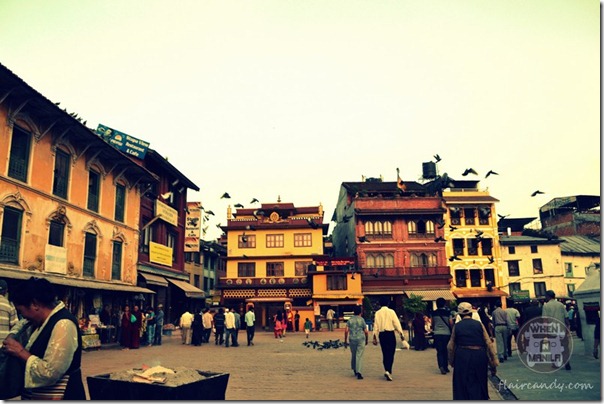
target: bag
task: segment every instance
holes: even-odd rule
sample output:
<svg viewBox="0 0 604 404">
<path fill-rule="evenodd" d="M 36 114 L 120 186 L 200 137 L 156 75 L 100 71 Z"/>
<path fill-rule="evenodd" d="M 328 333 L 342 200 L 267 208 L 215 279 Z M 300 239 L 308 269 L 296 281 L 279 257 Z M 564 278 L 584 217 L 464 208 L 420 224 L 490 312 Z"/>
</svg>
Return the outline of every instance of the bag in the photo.
<svg viewBox="0 0 604 404">
<path fill-rule="evenodd" d="M 135 323 L 137 319 L 135 315 L 133 314 L 132 313 L 130 319 L 131 323 Z"/>
<path fill-rule="evenodd" d="M 5 400 L 16 397 L 21 395 L 24 385 L 25 364 L 22 360 L 3 351 L 0 351 L 0 387 L 0 400 Z M 13 337 L 24 346 L 26 345 L 30 335 L 30 325 L 28 324 L 22 327 Z"/>
</svg>

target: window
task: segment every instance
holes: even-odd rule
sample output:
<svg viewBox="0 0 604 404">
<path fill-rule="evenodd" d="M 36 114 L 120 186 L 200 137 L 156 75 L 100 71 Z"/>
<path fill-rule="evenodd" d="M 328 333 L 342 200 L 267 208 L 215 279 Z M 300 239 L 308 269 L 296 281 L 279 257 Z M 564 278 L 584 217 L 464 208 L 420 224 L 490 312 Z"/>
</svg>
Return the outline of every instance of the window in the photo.
<svg viewBox="0 0 604 404">
<path fill-rule="evenodd" d="M 367 237 L 380 238 L 390 238 L 392 235 L 392 223 L 389 221 L 377 221 L 373 222 L 369 221 L 365 223 L 365 232 Z"/>
<path fill-rule="evenodd" d="M 64 245 L 64 234 L 65 224 L 56 220 L 52 220 L 50 223 L 49 235 L 48 244 L 61 247 Z"/>
<path fill-rule="evenodd" d="M 488 238 L 483 238 L 480 244 L 482 249 L 482 255 L 485 256 L 491 256 L 492 254 L 492 248 L 493 244 L 492 239 Z"/>
<path fill-rule="evenodd" d="M 485 281 L 485 286 L 488 286 L 489 281 L 490 283 L 490 285 L 494 287 L 496 286 L 495 277 L 495 273 L 493 268 L 486 268 L 484 269 Z"/>
<path fill-rule="evenodd" d="M 466 281 L 467 283 L 467 270 L 463 269 L 459 270 L 455 270 L 455 283 L 457 288 L 467 287 Z"/>
<path fill-rule="evenodd" d="M 57 148 L 56 150 L 53 185 L 53 194 L 67 200 L 68 187 L 70 171 L 70 155 L 62 150 Z"/>
<path fill-rule="evenodd" d="M 238 248 L 255 248 L 256 246 L 256 236 L 254 235 L 246 235 L 244 234 L 238 237 Z"/>
<path fill-rule="evenodd" d="M 303 262 L 297 261 L 299 262 L 295 262 L 295 276 L 307 276 L 308 272 L 308 266 L 312 264 L 312 262 Z"/>
<path fill-rule="evenodd" d="M 515 246 L 509 246 L 508 248 L 508 252 L 510 255 L 514 255 L 515 253 Z"/>
<path fill-rule="evenodd" d="M 470 283 L 471 287 L 479 287 L 481 286 L 482 272 L 480 269 L 471 269 L 470 272 Z"/>
<path fill-rule="evenodd" d="M 533 266 L 533 273 L 536 274 L 543 274 L 542 260 L 539 257 L 538 259 L 534 259 L 532 260 Z"/>
<path fill-rule="evenodd" d="M 465 241 L 466 240 L 457 238 L 458 239 L 453 239 L 453 251 L 454 255 L 458 256 L 462 256 L 465 255 L 464 250 Z"/>
<path fill-rule="evenodd" d="M 483 206 L 478 208 L 479 224 L 482 225 L 488 225 L 491 214 L 491 208 L 486 206 Z"/>
<path fill-rule="evenodd" d="M 450 218 L 451 224 L 455 225 L 459 225 L 461 222 L 461 209 L 457 207 L 451 207 L 449 208 Z"/>
<path fill-rule="evenodd" d="M 409 235 L 418 235 L 427 236 L 427 235 L 434 236 L 434 223 L 431 221 L 417 220 L 419 221 L 408 221 L 408 229 Z"/>
<path fill-rule="evenodd" d="M 146 217 L 143 217 L 142 222 L 143 223 L 143 227 L 142 234 L 140 238 L 140 252 L 149 254 L 149 244 L 151 240 L 152 242 L 152 225 L 147 225 L 150 221 L 150 219 Z"/>
<path fill-rule="evenodd" d="M 121 280 L 122 258 L 122 251 L 123 243 L 120 241 L 113 241 L 112 267 L 111 276 L 112 274 L 112 280 Z"/>
<path fill-rule="evenodd" d="M 266 247 L 269 248 L 280 248 L 284 247 L 284 235 L 282 234 L 270 234 L 266 235 Z"/>
<path fill-rule="evenodd" d="M 114 219 L 120 222 L 124 222 L 125 207 L 126 189 L 124 185 L 118 184 L 116 185 L 115 206 L 115 215 Z"/>
<path fill-rule="evenodd" d="M 436 254 L 432 253 L 415 253 L 410 255 L 411 261 L 411 267 L 436 267 Z"/>
<path fill-rule="evenodd" d="M 519 276 L 519 261 L 515 260 L 511 261 L 509 261 L 507 262 L 508 266 L 508 273 L 510 277 L 515 276 Z"/>
<path fill-rule="evenodd" d="M 177 234 L 169 232 L 167 235 L 167 246 L 171 248 L 172 250 L 172 262 L 176 262 L 176 256 L 178 241 L 177 243 L 178 238 Z"/>
<path fill-rule="evenodd" d="M 573 296 L 575 289 L 575 284 L 567 284 L 567 293 L 569 297 L 573 297 Z"/>
<path fill-rule="evenodd" d="M 565 269 L 565 277 L 573 277 L 573 266 L 572 262 L 566 262 L 564 263 Z"/>
<path fill-rule="evenodd" d="M 308 247 L 312 246 L 312 237 L 311 233 L 304 233 L 302 234 L 294 234 L 294 247 Z"/>
<path fill-rule="evenodd" d="M 394 267 L 394 255 L 390 253 L 383 254 L 381 253 L 368 253 L 366 256 L 366 268 L 390 268 Z"/>
<path fill-rule="evenodd" d="M 346 275 L 338 275 L 335 274 L 331 275 L 327 275 L 327 290 L 346 290 L 347 288 L 347 279 Z"/>
<path fill-rule="evenodd" d="M 520 282 L 515 282 L 513 283 L 509 283 L 509 287 L 510 295 L 514 292 L 518 292 L 521 290 L 521 286 Z"/>
<path fill-rule="evenodd" d="M 200 288 L 200 275 L 196 274 L 194 274 L 194 283 L 193 283 L 195 287 Z"/>
<path fill-rule="evenodd" d="M 18 264 L 18 260 L 20 247 L 20 240 L 23 211 L 11 207 L 5 206 L 2 224 L 2 232 L 0 235 L 0 262 L 2 262 Z"/>
<path fill-rule="evenodd" d="M 87 208 L 95 212 L 98 212 L 99 208 L 100 179 L 100 175 L 96 172 L 91 170 L 89 172 L 88 195 L 88 201 Z"/>
<path fill-rule="evenodd" d="M 479 255 L 478 254 L 478 246 L 479 244 L 478 239 L 474 238 L 470 238 L 469 240 L 468 238 L 468 255 L 473 256 Z"/>
<path fill-rule="evenodd" d="M 238 263 L 238 277 L 254 277 L 256 276 L 255 271 L 255 263 Z"/>
<path fill-rule="evenodd" d="M 531 253 L 538 253 L 538 246 L 536 245 L 531 245 L 530 247 Z"/>
<path fill-rule="evenodd" d="M 30 146 L 31 134 L 13 124 L 13 130 L 8 169 L 8 176 L 26 183 L 27 179 L 30 150 Z"/>
<path fill-rule="evenodd" d="M 95 262 L 96 258 L 97 244 L 97 238 L 96 234 L 86 232 L 85 235 L 84 256 L 83 269 L 83 276 L 94 277 Z"/>
<path fill-rule="evenodd" d="M 409 235 L 415 235 L 417 232 L 417 226 L 415 221 L 409 221 L 407 225 Z"/>
<path fill-rule="evenodd" d="M 474 225 L 475 223 L 475 209 L 473 208 L 464 208 L 464 213 L 465 225 Z"/>
<path fill-rule="evenodd" d="M 284 263 L 282 262 L 268 262 L 266 265 L 266 276 L 269 277 L 283 277 L 284 275 Z"/>
<path fill-rule="evenodd" d="M 545 297 L 546 287 L 546 283 L 544 282 L 534 282 L 535 297 L 539 298 L 540 296 L 541 298 Z"/>
</svg>

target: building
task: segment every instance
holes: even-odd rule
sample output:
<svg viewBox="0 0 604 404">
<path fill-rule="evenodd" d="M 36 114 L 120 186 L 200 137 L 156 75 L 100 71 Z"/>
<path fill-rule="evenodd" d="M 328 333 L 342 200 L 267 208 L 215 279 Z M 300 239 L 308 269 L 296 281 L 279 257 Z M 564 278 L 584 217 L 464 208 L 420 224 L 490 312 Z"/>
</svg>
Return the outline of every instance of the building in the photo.
<svg viewBox="0 0 604 404">
<path fill-rule="evenodd" d="M 510 236 L 504 235 L 500 237 L 501 257 L 503 264 L 502 273 L 503 290 L 509 294 L 511 301 L 517 304 L 523 304 L 528 303 L 529 299 L 544 299 L 546 290 L 553 290 L 560 299 L 568 296 L 563 269 L 563 260 L 560 246 L 563 241 L 556 238 L 545 238 L 526 236 Z"/>
<path fill-rule="evenodd" d="M 453 280 L 453 293 L 459 301 L 463 300 L 475 304 L 490 304 L 502 299 L 504 306 L 506 294 L 501 274 L 501 261 L 497 220 L 495 205 L 499 201 L 490 195 L 488 191 L 479 189 L 477 180 L 469 180 L 457 181 L 451 179 L 449 188 L 441 193 L 446 205 L 444 236 L 446 240 L 446 250 Z"/>
<path fill-rule="evenodd" d="M 362 294 L 374 301 L 383 295 L 392 296 L 398 312 L 402 313 L 403 298 L 414 294 L 434 302 L 439 296 L 449 300 L 455 299 L 450 290 L 451 277 L 444 243 L 443 214 L 447 211 L 439 194 L 428 187 L 413 181 L 386 182 L 379 178 L 368 178 L 363 181 L 342 183 L 332 221 L 337 222 L 332 234 L 334 256 L 339 257 L 349 257 L 354 260 L 356 269 L 362 276 Z"/>
<path fill-rule="evenodd" d="M 39 93 L 5 67 L 0 66 L 0 277 L 8 281 L 9 289 L 19 281 L 33 276 L 46 278 L 58 288 L 59 296 L 76 316 L 81 317 L 97 313 L 103 305 L 118 306 L 140 302 L 154 294 L 152 290 L 137 286 L 137 264 L 139 210 L 141 190 L 158 183 L 152 173 L 134 162 L 125 154 L 111 146 L 82 123 L 75 113 L 69 113 Z"/>
<path fill-rule="evenodd" d="M 198 251 L 192 252 L 185 252 L 185 270 L 190 274 L 190 283 L 194 286 L 203 290 L 206 298 L 205 306 L 220 304 L 220 294 L 216 292 L 215 286 L 219 277 L 225 275 L 225 270 L 226 248 L 222 245 L 214 241 L 210 241 L 200 240 Z"/>
<path fill-rule="evenodd" d="M 600 237 L 600 196 L 584 195 L 577 195 L 575 196 L 561 197 L 553 199 L 539 209 L 539 216 L 543 230 L 558 236 L 583 236 Z"/>
<path fill-rule="evenodd" d="M 312 286 L 309 277 L 310 268 L 315 258 L 323 256 L 323 236 L 327 233 L 328 225 L 323 223 L 323 206 L 297 207 L 292 203 L 283 203 L 279 200 L 275 203 L 262 203 L 259 209 L 238 209 L 234 213 L 229 205 L 227 213 L 227 225 L 222 227 L 227 239 L 226 276 L 220 278 L 216 286 L 221 294 L 221 304 L 242 312 L 252 303 L 255 307 L 257 325 L 267 328 L 272 327 L 272 317 L 279 311 L 298 311 L 312 313 Z"/>
<path fill-rule="evenodd" d="M 601 251 L 600 238 L 576 235 L 574 236 L 563 236 L 558 238 L 563 242 L 560 245 L 562 259 L 561 259 L 564 269 L 564 279 L 567 291 L 566 295 L 572 298 L 575 289 L 579 287 L 590 273 L 595 270 L 600 270 Z"/>
</svg>

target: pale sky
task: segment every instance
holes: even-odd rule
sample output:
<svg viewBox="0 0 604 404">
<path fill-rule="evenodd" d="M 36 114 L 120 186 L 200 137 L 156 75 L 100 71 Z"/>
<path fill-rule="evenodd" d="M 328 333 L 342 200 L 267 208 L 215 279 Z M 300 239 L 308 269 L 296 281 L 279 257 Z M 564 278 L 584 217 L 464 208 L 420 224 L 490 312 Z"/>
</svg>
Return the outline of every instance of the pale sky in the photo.
<svg viewBox="0 0 604 404">
<path fill-rule="evenodd" d="M 268 204 L 280 200 L 300 206 L 324 205 L 326 223 L 331 219 L 342 182 L 359 181 L 363 175 L 395 182 L 397 166 L 404 180 L 421 181 L 422 163 L 441 155 L 438 171 L 458 180 L 466 167 L 476 169 L 481 186 L 498 199 L 497 213 L 518 217 L 538 217 L 538 208 L 557 196 L 600 195 L 600 2 L 591 0 L 467 0 L 275 1 L 182 0 L 176 1 L 4 0 L 0 2 L 0 62 L 45 96 L 87 120 L 87 126 L 94 129 L 100 123 L 146 141 L 199 187 L 201 192 L 189 192 L 188 201 L 201 201 L 205 208 L 214 211 L 205 240 L 214 239 L 221 233 L 214 224 L 226 224 L 226 206 L 240 203 L 248 207 L 252 197 Z M 501 174 L 483 178 L 490 169 Z M 219 199 L 227 191 L 233 199 Z M 531 197 L 537 189 L 546 194 Z"/>
</svg>

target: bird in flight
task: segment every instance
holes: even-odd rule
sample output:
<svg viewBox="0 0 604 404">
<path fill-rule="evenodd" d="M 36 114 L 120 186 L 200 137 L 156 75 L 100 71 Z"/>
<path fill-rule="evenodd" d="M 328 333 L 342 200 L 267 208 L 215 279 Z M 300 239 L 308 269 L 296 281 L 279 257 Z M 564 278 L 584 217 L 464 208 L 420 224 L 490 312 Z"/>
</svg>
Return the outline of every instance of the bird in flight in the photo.
<svg viewBox="0 0 604 404">
<path fill-rule="evenodd" d="M 440 154 L 436 154 L 433 156 L 435 159 L 435 163 L 437 163 L 441 161 L 442 160 L 440 156 L 438 155 Z"/>
<path fill-rule="evenodd" d="M 445 222 L 442 218 L 439 218 L 435 221 L 437 225 L 438 226 L 436 227 L 440 229 L 444 227 L 446 223 Z"/>
<path fill-rule="evenodd" d="M 450 231 L 452 232 L 458 229 L 456 228 L 458 227 L 455 227 L 451 225 L 449 225 Z"/>
<path fill-rule="evenodd" d="M 216 225 L 217 228 L 221 228 L 221 224 L 219 223 L 217 224 Z"/>
<path fill-rule="evenodd" d="M 226 192 L 221 196 L 221 199 L 225 198 L 229 199 L 227 198 L 231 198 L 229 194 Z"/>
<path fill-rule="evenodd" d="M 438 237 L 433 240 L 436 242 L 445 241 L 445 239 L 441 236 Z"/>
<path fill-rule="evenodd" d="M 488 256 L 488 260 L 490 264 L 494 263 L 495 259 L 494 261 L 494 257 L 490 256 L 489 258 Z"/>
<path fill-rule="evenodd" d="M 214 212 L 211 210 L 206 210 L 206 214 L 215 216 Z"/>
<path fill-rule="evenodd" d="M 244 208 L 244 205 L 243 205 L 239 203 L 238 203 L 234 205 L 234 207 L 239 208 Z"/>
<path fill-rule="evenodd" d="M 250 203 L 251 204 L 259 202 L 259 200 L 255 198 L 253 198 Z"/>
<path fill-rule="evenodd" d="M 358 238 L 359 242 L 364 243 L 369 243 L 370 241 L 365 237 L 367 236 L 359 236 Z"/>
<path fill-rule="evenodd" d="M 485 178 L 487 178 L 491 175 L 499 175 L 498 173 L 492 170 L 489 170 L 486 175 Z"/>
<path fill-rule="evenodd" d="M 478 174 L 473 168 L 469 168 L 465 170 L 462 174 L 462 176 L 467 176 L 469 174 L 473 174 L 478 175 Z"/>
<path fill-rule="evenodd" d="M 461 258 L 460 258 L 456 255 L 454 255 L 450 257 L 449 260 L 451 262 L 455 261 L 456 260 L 461 260 Z"/>
<path fill-rule="evenodd" d="M 538 190 L 534 192 L 531 195 L 531 197 L 533 197 L 539 194 L 544 194 L 544 192 Z"/>
<path fill-rule="evenodd" d="M 497 214 L 500 219 L 501 220 L 509 216 L 509 215 L 510 214 L 506 215 Z"/>
<path fill-rule="evenodd" d="M 476 236 L 474 237 L 478 238 L 483 237 L 481 236 L 485 233 L 484 232 L 480 230 L 476 230 Z"/>
</svg>

